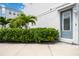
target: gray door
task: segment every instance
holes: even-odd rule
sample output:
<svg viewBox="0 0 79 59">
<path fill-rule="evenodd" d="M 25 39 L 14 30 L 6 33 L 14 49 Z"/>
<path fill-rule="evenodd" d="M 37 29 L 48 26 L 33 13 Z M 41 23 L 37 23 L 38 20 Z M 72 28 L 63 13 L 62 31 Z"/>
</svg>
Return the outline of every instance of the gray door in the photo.
<svg viewBox="0 0 79 59">
<path fill-rule="evenodd" d="M 72 33 L 73 35 L 72 30 L 73 25 L 72 22 L 73 22 L 72 17 L 72 11 L 70 10 L 66 11 L 65 11 L 61 13 L 61 37 L 64 38 L 72 39 Z"/>
</svg>

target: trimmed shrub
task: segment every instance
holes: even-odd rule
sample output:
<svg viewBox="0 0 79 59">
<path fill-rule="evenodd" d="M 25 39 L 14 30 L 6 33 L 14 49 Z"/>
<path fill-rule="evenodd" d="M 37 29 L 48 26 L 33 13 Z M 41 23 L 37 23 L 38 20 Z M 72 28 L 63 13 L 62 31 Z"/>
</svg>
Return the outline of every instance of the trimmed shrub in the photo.
<svg viewBox="0 0 79 59">
<path fill-rule="evenodd" d="M 57 40 L 59 35 L 58 30 L 57 30 L 53 28 L 34 28 L 26 30 L 26 29 L 10 28 L 2 28 L 4 29 L 0 29 L 0 41 L 3 42 L 48 42 L 48 41 L 52 42 L 56 40 Z"/>
</svg>

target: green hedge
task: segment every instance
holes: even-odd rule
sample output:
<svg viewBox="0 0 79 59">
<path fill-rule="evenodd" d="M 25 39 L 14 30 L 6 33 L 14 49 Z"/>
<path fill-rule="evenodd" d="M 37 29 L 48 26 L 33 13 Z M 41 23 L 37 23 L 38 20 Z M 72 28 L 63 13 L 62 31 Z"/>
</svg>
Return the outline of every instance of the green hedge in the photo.
<svg viewBox="0 0 79 59">
<path fill-rule="evenodd" d="M 27 30 L 23 29 L 11 28 L 3 28 L 5 29 L 0 29 L 0 42 L 46 42 L 50 41 L 50 42 L 54 41 L 58 39 L 58 34 L 59 36 L 58 30 L 57 30 L 53 28 L 34 28 Z"/>
</svg>

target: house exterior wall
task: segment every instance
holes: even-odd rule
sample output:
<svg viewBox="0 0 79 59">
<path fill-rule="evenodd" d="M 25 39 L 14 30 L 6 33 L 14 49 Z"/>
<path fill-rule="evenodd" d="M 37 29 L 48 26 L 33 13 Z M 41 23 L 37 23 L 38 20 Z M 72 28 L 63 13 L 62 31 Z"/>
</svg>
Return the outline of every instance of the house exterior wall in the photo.
<svg viewBox="0 0 79 59">
<path fill-rule="evenodd" d="M 32 4 L 26 4 L 25 3 L 26 7 L 24 10 L 27 16 L 29 14 L 37 16 L 38 19 L 35 26 L 31 26 L 31 24 L 29 25 L 31 28 L 38 27 L 45 27 L 50 28 L 50 27 L 58 29 L 60 33 L 61 33 L 60 26 L 60 12 L 63 10 L 70 8 L 71 8 L 71 5 L 72 5 L 72 12 L 73 16 L 72 15 L 73 21 L 73 25 L 72 23 L 73 27 L 73 32 L 72 30 L 73 34 L 72 33 L 73 37 L 72 39 L 62 38 L 61 39 L 61 34 L 59 34 L 60 35 L 59 40 L 61 41 L 65 41 L 66 42 L 79 44 L 79 14 L 77 14 L 79 11 L 79 4 L 77 4 L 73 5 L 73 4 L 64 5 L 63 3 L 36 3 Z M 53 9 L 59 6 L 60 6 L 63 5 L 63 7 L 61 7 L 55 10 L 50 13 L 52 7 L 52 9 Z M 60 11 L 58 11 L 59 9 Z M 68 8 L 66 8 L 66 7 L 67 7 Z"/>
<path fill-rule="evenodd" d="M 6 8 L 6 14 L 5 14 L 7 18 L 13 18 L 17 16 L 19 12 L 20 11 L 18 11 L 11 9 Z M 10 15 L 10 13 L 11 13 L 11 14 Z M 15 14 L 15 15 L 14 16 L 14 14 Z"/>
<path fill-rule="evenodd" d="M 77 31 L 78 35 L 78 41 L 77 39 L 79 45 L 79 2 L 77 5 L 77 15 L 78 23 L 77 21 L 78 25 L 78 33 Z"/>
<path fill-rule="evenodd" d="M 16 10 L 11 8 L 8 8 L 4 6 L 0 6 L 0 16 L 2 16 L 8 18 L 13 18 L 17 16 L 19 12 L 19 11 Z M 11 14 L 9 14 L 10 11 Z M 14 16 L 14 14 L 15 14 L 15 15 Z"/>
<path fill-rule="evenodd" d="M 53 8 L 54 8 L 63 4 L 59 3 L 35 3 L 33 4 L 26 4 L 26 8 L 24 10 L 26 14 L 29 14 L 37 16 L 38 19 L 35 26 L 29 26 L 32 27 L 52 27 L 58 29 L 60 28 L 59 24 L 60 26 L 59 22 L 60 23 L 59 19 L 59 15 L 58 11 L 55 11 L 46 15 L 41 15 L 46 12 L 46 13 L 50 12 L 50 9 Z"/>
<path fill-rule="evenodd" d="M 78 17 L 77 10 L 78 10 L 77 6 L 78 8 L 77 4 L 76 4 L 73 9 L 73 43 L 79 44 L 79 42 L 78 35 L 79 37 L 78 32 L 79 34 L 78 29 L 79 25 L 77 24 L 79 23 L 78 21 Z"/>
</svg>

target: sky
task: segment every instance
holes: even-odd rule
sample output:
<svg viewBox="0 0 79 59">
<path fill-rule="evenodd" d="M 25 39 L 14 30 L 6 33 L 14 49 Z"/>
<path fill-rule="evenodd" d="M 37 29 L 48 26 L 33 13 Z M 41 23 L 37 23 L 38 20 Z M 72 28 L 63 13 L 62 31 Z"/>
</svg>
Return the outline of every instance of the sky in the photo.
<svg viewBox="0 0 79 59">
<path fill-rule="evenodd" d="M 4 5 L 9 8 L 13 8 L 19 11 L 24 8 L 24 5 L 21 3 L 0 3 L 0 5 Z"/>
</svg>

